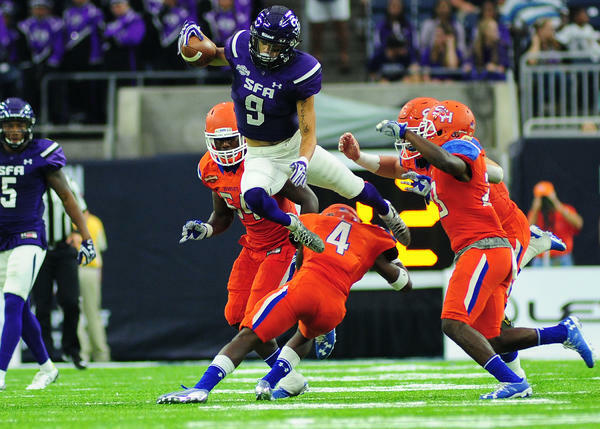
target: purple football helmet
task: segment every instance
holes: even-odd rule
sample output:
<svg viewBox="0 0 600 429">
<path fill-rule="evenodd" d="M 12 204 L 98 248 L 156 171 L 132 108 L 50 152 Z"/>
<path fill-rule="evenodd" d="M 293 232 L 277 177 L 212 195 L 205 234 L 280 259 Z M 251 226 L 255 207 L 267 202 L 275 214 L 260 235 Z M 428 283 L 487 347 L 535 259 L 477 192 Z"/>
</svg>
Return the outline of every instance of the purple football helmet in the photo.
<svg viewBox="0 0 600 429">
<path fill-rule="evenodd" d="M 262 10 L 252 24 L 250 30 L 251 34 L 250 47 L 251 58 L 256 66 L 272 70 L 279 67 L 291 60 L 295 54 L 294 50 L 300 42 L 300 22 L 294 12 L 286 7 L 276 5 Z"/>
<path fill-rule="evenodd" d="M 33 137 L 33 125 L 35 124 L 36 120 L 32 107 L 26 102 L 19 98 L 9 98 L 0 103 L 0 137 L 6 145 L 13 149 L 17 149 L 28 144 Z M 6 136 L 3 125 L 6 122 L 14 122 L 12 121 L 25 122 L 26 128 L 23 137 L 20 141 L 14 142 Z"/>
</svg>

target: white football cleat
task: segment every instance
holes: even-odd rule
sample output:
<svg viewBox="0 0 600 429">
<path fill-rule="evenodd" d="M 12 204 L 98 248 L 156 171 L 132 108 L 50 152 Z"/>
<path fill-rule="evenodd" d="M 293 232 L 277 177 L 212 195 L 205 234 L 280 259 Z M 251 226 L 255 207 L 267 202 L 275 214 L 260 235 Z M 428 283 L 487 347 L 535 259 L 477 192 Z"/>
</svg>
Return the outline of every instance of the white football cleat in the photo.
<svg viewBox="0 0 600 429">
<path fill-rule="evenodd" d="M 264 400 L 268 401 L 273 400 L 272 395 L 272 389 L 269 383 L 265 380 L 259 379 L 255 388 L 256 400 Z"/>
<path fill-rule="evenodd" d="M 182 385 L 184 390 L 167 393 L 162 395 L 157 399 L 156 403 L 159 404 L 187 403 L 204 403 L 208 400 L 209 393 L 206 389 L 191 388 L 187 388 Z"/>
<path fill-rule="evenodd" d="M 290 397 L 298 396 L 306 392 L 308 388 L 308 383 L 306 378 L 295 370 L 292 370 L 291 372 L 282 379 L 281 379 L 276 388 L 272 393 L 272 399 L 282 399 Z"/>
<path fill-rule="evenodd" d="M 48 372 L 41 370 L 37 373 L 35 375 L 31 384 L 25 388 L 27 390 L 40 390 L 44 389 L 52 383 L 57 379 L 59 374 L 58 369 L 54 368 L 54 369 Z"/>
<path fill-rule="evenodd" d="M 411 241 L 411 237 L 410 230 L 404 222 L 400 217 L 397 211 L 389 201 L 385 200 L 388 205 L 389 209 L 388 214 L 384 216 L 379 214 L 379 216 L 384 222 L 390 230 L 395 238 L 404 246 L 408 246 Z"/>
</svg>

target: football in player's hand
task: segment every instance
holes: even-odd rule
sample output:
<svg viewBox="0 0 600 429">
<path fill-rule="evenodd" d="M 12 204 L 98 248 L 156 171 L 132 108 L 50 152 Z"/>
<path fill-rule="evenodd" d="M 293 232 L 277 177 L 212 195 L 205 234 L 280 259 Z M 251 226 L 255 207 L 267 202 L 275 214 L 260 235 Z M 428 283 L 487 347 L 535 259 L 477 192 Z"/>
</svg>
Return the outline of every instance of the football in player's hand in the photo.
<svg viewBox="0 0 600 429">
<path fill-rule="evenodd" d="M 201 40 L 195 36 L 191 36 L 187 45 L 183 45 L 181 48 L 181 57 L 187 62 L 198 67 L 203 67 L 207 65 L 215 58 L 217 49 L 215 44 L 205 36 L 203 40 Z"/>
</svg>

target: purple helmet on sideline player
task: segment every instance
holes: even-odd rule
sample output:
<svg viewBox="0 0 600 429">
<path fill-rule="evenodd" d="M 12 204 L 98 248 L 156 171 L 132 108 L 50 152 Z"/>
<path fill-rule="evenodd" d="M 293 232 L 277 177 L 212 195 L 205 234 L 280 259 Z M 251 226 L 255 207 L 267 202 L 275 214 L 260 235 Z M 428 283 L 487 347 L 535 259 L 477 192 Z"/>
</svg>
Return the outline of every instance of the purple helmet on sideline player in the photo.
<svg viewBox="0 0 600 429">
<path fill-rule="evenodd" d="M 35 124 L 36 120 L 32 107 L 22 99 L 14 97 L 16 98 L 9 98 L 0 103 L 0 137 L 4 143 L 12 149 L 18 150 L 18 149 L 27 145 L 33 137 L 33 125 Z M 26 126 L 22 139 L 17 142 L 13 142 L 5 133 L 3 124 L 6 122 L 14 122 L 12 121 L 24 122 Z"/>
<path fill-rule="evenodd" d="M 289 61 L 294 55 L 294 50 L 300 42 L 300 23 L 293 11 L 284 6 L 275 5 L 262 10 L 252 24 L 250 30 L 251 35 L 250 44 L 250 52 L 252 60 L 256 66 L 268 69 L 274 69 L 281 66 Z"/>
</svg>

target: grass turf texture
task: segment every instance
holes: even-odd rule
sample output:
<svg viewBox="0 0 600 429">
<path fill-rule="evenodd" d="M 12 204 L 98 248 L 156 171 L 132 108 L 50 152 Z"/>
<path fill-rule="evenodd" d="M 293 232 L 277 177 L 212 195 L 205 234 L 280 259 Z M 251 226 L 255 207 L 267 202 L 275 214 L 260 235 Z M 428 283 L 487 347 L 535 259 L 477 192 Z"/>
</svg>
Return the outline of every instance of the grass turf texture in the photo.
<svg viewBox="0 0 600 429">
<path fill-rule="evenodd" d="M 575 428 L 600 428 L 600 371 L 596 368 L 590 370 L 580 361 L 527 361 L 523 363 L 534 392 L 531 398 L 510 400 L 480 401 L 478 396 L 493 389 L 496 381 L 479 367 L 471 362 L 377 360 L 341 361 L 330 360 L 323 362 L 310 361 L 301 363 L 299 370 L 309 378 L 309 391 L 300 397 L 272 402 L 256 402 L 253 391 L 256 380 L 266 373 L 266 366 L 261 362 L 244 363 L 212 392 L 206 404 L 156 405 L 155 400 L 161 394 L 179 389 L 179 382 L 192 387 L 207 366 L 206 362 L 196 365 L 165 365 L 92 367 L 85 371 L 78 371 L 66 366 L 61 366 L 59 379 L 44 391 L 25 391 L 36 370 L 32 369 L 11 369 L 7 375 L 7 390 L 0 393 L 0 427 L 37 428 L 146 428 L 153 427 L 233 429 L 258 427 L 279 428 L 470 428 L 543 428 L 571 426 Z"/>
</svg>

